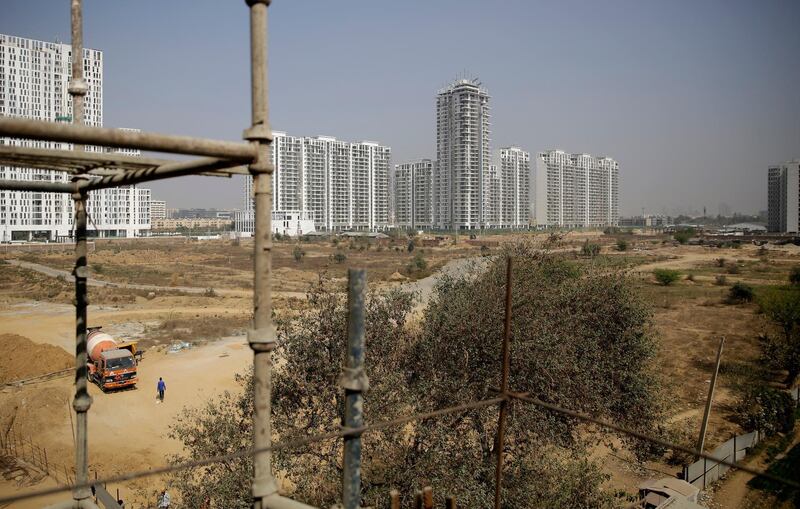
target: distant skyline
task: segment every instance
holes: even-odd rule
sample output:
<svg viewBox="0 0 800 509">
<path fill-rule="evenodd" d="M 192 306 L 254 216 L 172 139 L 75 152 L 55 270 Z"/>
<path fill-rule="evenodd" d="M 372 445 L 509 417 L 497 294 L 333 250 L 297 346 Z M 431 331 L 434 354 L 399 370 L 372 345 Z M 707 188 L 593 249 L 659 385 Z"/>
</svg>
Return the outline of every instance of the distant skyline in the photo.
<svg viewBox="0 0 800 509">
<path fill-rule="evenodd" d="M 706 209 L 715 215 L 724 203 L 734 212 L 755 213 L 766 208 L 767 166 L 800 157 L 800 34 L 795 25 L 800 16 L 800 1 L 686 1 L 664 2 L 629 0 L 605 3 L 585 1 L 511 1 L 495 4 L 475 1 L 397 2 L 352 1 L 345 4 L 321 1 L 274 0 L 270 9 L 270 118 L 273 129 L 305 136 L 329 135 L 348 140 L 373 140 L 392 147 L 392 164 L 435 156 L 435 110 L 437 90 L 460 76 L 480 78 L 491 96 L 493 154 L 509 144 L 534 152 L 553 148 L 613 157 L 620 162 L 620 212 L 624 215 Z M 120 2 L 84 0 L 85 45 L 105 52 L 104 106 L 106 126 L 238 140 L 249 123 L 249 69 L 248 12 L 244 1 L 189 0 Z M 69 43 L 69 2 L 62 0 L 4 0 L 0 9 L 0 33 Z M 150 184 L 155 198 L 167 200 L 168 207 L 240 208 L 243 204 L 241 180 L 192 177 Z"/>
</svg>

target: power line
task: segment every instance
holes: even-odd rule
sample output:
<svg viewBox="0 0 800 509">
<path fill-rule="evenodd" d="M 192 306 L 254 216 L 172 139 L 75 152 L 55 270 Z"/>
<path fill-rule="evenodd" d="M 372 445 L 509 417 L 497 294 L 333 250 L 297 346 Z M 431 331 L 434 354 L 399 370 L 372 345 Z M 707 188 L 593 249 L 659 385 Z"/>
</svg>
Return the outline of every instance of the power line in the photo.
<svg viewBox="0 0 800 509">
<path fill-rule="evenodd" d="M 415 414 L 356 428 L 343 428 L 336 431 L 280 442 L 271 446 L 258 449 L 248 449 L 224 455 L 219 455 L 207 458 L 172 465 L 168 465 L 144 471 L 139 471 L 106 478 L 96 479 L 91 482 L 60 487 L 51 488 L 0 498 L 0 504 L 7 503 L 49 495 L 68 492 L 77 489 L 88 488 L 95 484 L 118 483 L 207 465 L 237 459 L 251 457 L 259 453 L 291 449 L 317 442 L 349 436 L 360 435 L 385 429 L 410 422 L 422 420 L 459 412 L 487 407 L 501 403 L 505 398 L 494 398 L 471 402 L 425 413 Z"/>
<path fill-rule="evenodd" d="M 51 488 L 0 498 L 0 504 L 8 503 L 90 487 L 94 484 L 117 483 L 199 467 L 215 463 L 250 457 L 260 453 L 292 449 L 313 443 L 350 436 L 367 434 L 415 421 L 423 420 L 499 404 L 507 399 L 503 397 L 475 401 L 424 413 L 415 414 L 356 428 L 343 428 L 339 430 L 281 442 L 265 448 L 257 449 L 248 449 L 225 455 L 219 455 L 207 458 L 104 478 L 97 479 L 90 483 Z M 710 460 L 716 463 L 735 468 L 796 489 L 800 489 L 800 483 L 734 462 L 716 458 L 711 455 L 627 428 L 620 425 L 542 401 L 527 394 L 508 392 L 508 399 L 529 403 L 560 414 L 613 430 L 626 435 Z"/>
<path fill-rule="evenodd" d="M 743 465 L 739 463 L 717 458 L 710 454 L 686 447 L 621 426 L 614 423 L 541 401 L 526 394 L 508 393 L 511 398 L 527 402 L 554 412 L 598 425 L 646 441 L 713 461 L 713 462 L 732 467 L 800 490 L 800 483 Z"/>
</svg>

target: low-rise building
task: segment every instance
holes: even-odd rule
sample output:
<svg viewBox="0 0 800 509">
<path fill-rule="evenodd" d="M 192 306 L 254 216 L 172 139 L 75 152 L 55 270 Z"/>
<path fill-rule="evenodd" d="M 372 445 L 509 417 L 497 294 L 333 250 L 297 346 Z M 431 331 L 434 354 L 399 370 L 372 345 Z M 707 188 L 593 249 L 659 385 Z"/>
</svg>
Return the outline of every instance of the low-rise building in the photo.
<svg viewBox="0 0 800 509">
<path fill-rule="evenodd" d="M 272 211 L 272 233 L 293 237 L 315 233 L 316 230 L 312 214 L 306 211 L 292 210 L 288 211 Z M 252 234 L 255 230 L 254 215 L 252 210 L 236 211 L 234 229 L 239 232 Z"/>
<path fill-rule="evenodd" d="M 173 219 L 157 219 L 152 222 L 151 227 L 153 230 L 164 231 L 176 231 L 182 229 L 194 230 L 197 229 L 222 230 L 230 229 L 233 225 L 233 221 L 229 219 L 207 218 L 177 218 Z"/>
</svg>

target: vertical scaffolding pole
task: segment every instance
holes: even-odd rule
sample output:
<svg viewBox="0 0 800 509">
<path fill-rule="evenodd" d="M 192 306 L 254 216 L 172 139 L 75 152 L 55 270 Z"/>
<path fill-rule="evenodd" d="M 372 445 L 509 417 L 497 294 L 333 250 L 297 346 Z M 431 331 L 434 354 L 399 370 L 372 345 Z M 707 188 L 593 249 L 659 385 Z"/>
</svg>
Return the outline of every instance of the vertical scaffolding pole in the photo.
<svg viewBox="0 0 800 509">
<path fill-rule="evenodd" d="M 512 285 L 512 260 L 510 255 L 507 259 L 505 298 L 505 318 L 501 357 L 501 374 L 500 393 L 504 399 L 500 404 L 500 410 L 496 444 L 495 445 L 497 451 L 496 462 L 494 508 L 499 509 L 501 504 L 501 489 L 502 483 L 503 453 L 508 406 L 508 394 L 510 363 L 510 350 L 509 346 L 511 329 Z"/>
<path fill-rule="evenodd" d="M 73 407 L 76 413 L 75 467 L 77 485 L 86 484 L 88 480 L 88 412 L 92 402 L 87 385 L 87 279 L 88 275 L 87 260 L 87 193 L 79 192 L 73 195 L 75 213 L 75 267 L 74 271 L 76 298 L 76 364 L 75 383 L 76 389 Z M 72 76 L 68 90 L 72 100 L 72 122 L 78 126 L 84 123 L 84 100 L 88 90 L 84 77 L 82 8 L 82 0 L 71 0 L 71 34 L 72 56 L 71 66 Z M 85 487 L 74 490 L 73 497 L 77 502 L 88 500 L 91 495 L 90 489 Z M 75 145 L 74 151 L 84 151 L 83 145 Z"/>
<path fill-rule="evenodd" d="M 84 484 L 88 482 L 88 411 L 92 403 L 92 399 L 88 392 L 87 381 L 87 278 L 88 274 L 87 263 L 87 217 L 86 210 L 87 196 L 82 193 L 76 193 L 73 197 L 75 209 L 75 251 L 76 257 L 74 273 L 75 281 L 76 331 L 76 363 L 75 382 L 76 390 L 73 406 L 76 413 L 75 467 L 77 484 Z M 85 487 L 74 490 L 73 497 L 76 501 L 90 498 L 91 493 L 89 489 Z"/>
<path fill-rule="evenodd" d="M 82 0 L 71 0 L 71 33 L 72 59 L 71 63 L 72 77 L 68 90 L 72 100 L 72 120 L 73 124 L 79 125 L 83 124 L 84 116 L 84 98 L 88 91 L 88 86 L 84 78 L 83 43 L 82 16 Z M 83 145 L 74 145 L 74 151 L 83 151 Z"/>
<path fill-rule="evenodd" d="M 248 340 L 254 354 L 254 448 L 264 449 L 271 447 L 271 374 L 272 364 L 271 353 L 275 347 L 275 330 L 272 322 L 271 289 L 271 210 L 272 192 L 271 185 L 272 167 L 270 161 L 270 145 L 272 137 L 268 120 L 267 37 L 267 10 L 270 0 L 245 0 L 250 9 L 251 88 L 252 114 L 252 125 L 244 133 L 244 138 L 255 144 L 257 151 L 257 160 L 249 166 L 253 181 L 255 209 L 254 294 L 254 328 L 248 332 Z M 267 450 L 254 455 L 254 475 L 252 487 L 253 507 L 259 509 L 267 507 L 266 498 L 277 494 L 277 484 L 271 470 L 271 452 Z"/>
<path fill-rule="evenodd" d="M 346 365 L 344 369 L 341 384 L 345 390 L 345 407 L 344 424 L 345 428 L 358 428 L 364 425 L 363 406 L 363 392 L 368 389 L 368 379 L 364 369 L 366 271 L 362 269 L 349 269 L 348 274 L 348 343 Z M 344 509 L 356 509 L 361 507 L 361 435 L 344 436 L 343 479 L 343 501 Z"/>
</svg>

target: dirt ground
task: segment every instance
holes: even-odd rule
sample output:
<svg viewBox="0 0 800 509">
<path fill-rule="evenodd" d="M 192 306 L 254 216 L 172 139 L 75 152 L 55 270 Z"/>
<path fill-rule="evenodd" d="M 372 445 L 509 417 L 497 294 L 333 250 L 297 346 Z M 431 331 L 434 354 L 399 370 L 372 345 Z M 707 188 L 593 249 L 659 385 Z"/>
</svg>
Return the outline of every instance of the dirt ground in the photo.
<svg viewBox="0 0 800 509">
<path fill-rule="evenodd" d="M 654 329 L 662 342 L 656 363 L 669 396 L 667 425 L 697 433 L 719 338 L 727 338 L 707 443 L 710 449 L 739 430 L 731 412 L 739 383 L 758 363 L 757 337 L 767 326 L 753 305 L 728 305 L 724 301 L 729 285 L 738 280 L 759 286 L 780 283 L 793 265 L 800 265 L 800 251 L 793 246 L 771 247 L 766 253 L 751 245 L 727 249 L 676 245 L 659 235 L 627 235 L 628 249 L 622 253 L 615 248 L 618 237 L 595 232 L 575 232 L 563 237 L 559 250 L 578 253 L 586 240 L 602 245 L 601 255 L 593 262 L 628 268 L 654 307 Z M 253 300 L 241 295 L 190 295 L 165 291 L 152 294 L 122 288 L 93 288 L 90 292 L 89 326 L 100 325 L 114 337 L 139 340 L 146 349 L 137 390 L 105 395 L 92 385 L 93 404 L 89 417 L 91 470 L 102 477 L 163 464 L 166 456 L 179 451 L 179 445 L 165 435 L 169 425 L 184 406 L 194 406 L 222 391 L 239 389 L 233 376 L 250 366 L 252 355 L 242 335 L 249 324 Z M 302 302 L 303 293 L 322 271 L 344 282 L 347 266 L 367 267 L 370 285 L 387 286 L 418 280 L 411 288 L 429 293 L 433 281 L 425 277 L 445 265 L 457 271 L 459 260 L 493 253 L 499 244 L 522 235 L 491 235 L 469 244 L 467 238 L 448 239 L 435 247 L 418 245 L 409 253 L 406 238 L 382 246 L 350 242 L 276 242 L 274 262 L 276 313 L 289 312 Z M 30 376 L 64 364 L 71 365 L 74 346 L 74 315 L 72 287 L 67 281 L 6 264 L 0 266 L 0 358 L 9 365 L 0 364 L 0 382 Z M 243 290 L 250 289 L 252 243 L 224 241 L 194 242 L 170 239 L 132 242 L 98 242 L 90 258 L 92 277 L 112 282 Z M 71 378 L 63 378 L 32 385 L 0 389 L 0 429 L 26 432 L 53 457 L 72 464 Z M 623 448 L 599 448 L 592 456 L 601 458 L 614 488 L 634 492 L 638 484 L 647 478 L 674 474 L 680 467 L 656 463 L 638 466 Z M 71 268 L 71 251 L 15 252 L 2 252 L 0 259 L 18 259 L 61 269 Z M 684 279 L 668 287 L 655 284 L 651 270 L 662 267 L 680 270 Z M 123 494 L 130 497 L 137 488 L 154 488 L 158 479 L 120 485 Z M 163 375 L 168 390 L 164 405 L 155 403 L 155 382 Z M 192 342 L 194 347 L 170 354 L 166 348 L 176 340 Z M 8 482 L 0 482 L 0 495 L 23 489 Z M 409 266 L 420 252 L 428 267 L 421 270 Z M 332 259 L 337 251 L 347 257 L 341 264 Z M 47 358 L 47 362 L 25 362 L 31 356 Z M 299 262 L 293 257 L 296 246 L 304 252 Z M 726 285 L 718 285 L 717 276 L 726 277 Z M 37 507 L 18 503 L 10 508 Z M 47 480 L 33 486 L 45 487 Z"/>
</svg>

